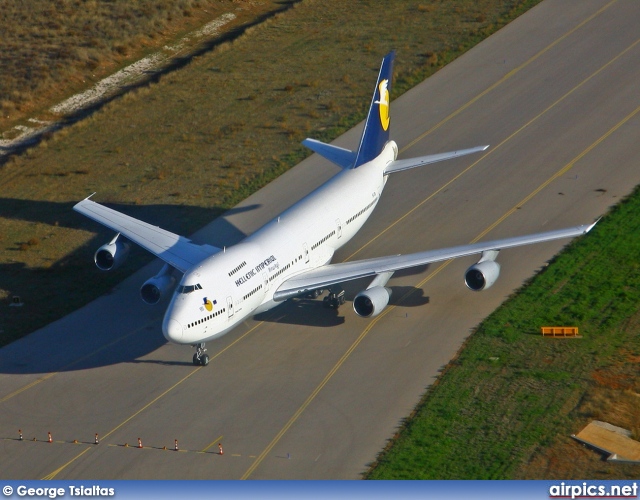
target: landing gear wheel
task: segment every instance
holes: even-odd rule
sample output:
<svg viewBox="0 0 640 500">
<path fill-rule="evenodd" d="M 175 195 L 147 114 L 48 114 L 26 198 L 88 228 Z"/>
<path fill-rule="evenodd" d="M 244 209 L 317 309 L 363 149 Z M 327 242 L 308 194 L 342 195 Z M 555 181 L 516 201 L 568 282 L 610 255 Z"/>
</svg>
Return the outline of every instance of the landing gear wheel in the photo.
<svg viewBox="0 0 640 500">
<path fill-rule="evenodd" d="M 338 309 L 341 304 L 342 306 L 345 302 L 345 294 L 344 290 L 340 289 L 331 289 L 328 294 L 323 300 L 323 305 L 328 308 L 330 307 L 333 308 Z"/>
<path fill-rule="evenodd" d="M 197 366 L 206 366 L 209 362 L 209 357 L 205 353 L 206 351 L 204 343 L 200 343 L 196 345 L 196 351 L 193 357 L 193 364 Z"/>
</svg>

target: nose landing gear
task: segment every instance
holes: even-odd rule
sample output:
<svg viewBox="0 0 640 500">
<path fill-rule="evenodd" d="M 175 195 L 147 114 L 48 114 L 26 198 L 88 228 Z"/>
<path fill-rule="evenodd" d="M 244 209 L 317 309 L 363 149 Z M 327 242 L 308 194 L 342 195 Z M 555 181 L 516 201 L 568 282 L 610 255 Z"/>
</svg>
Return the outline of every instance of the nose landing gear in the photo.
<svg viewBox="0 0 640 500">
<path fill-rule="evenodd" d="M 193 357 L 193 364 L 197 366 L 204 366 L 208 365 L 209 361 L 209 357 L 206 353 L 205 343 L 199 343 L 194 347 L 196 347 L 196 351 Z"/>
</svg>

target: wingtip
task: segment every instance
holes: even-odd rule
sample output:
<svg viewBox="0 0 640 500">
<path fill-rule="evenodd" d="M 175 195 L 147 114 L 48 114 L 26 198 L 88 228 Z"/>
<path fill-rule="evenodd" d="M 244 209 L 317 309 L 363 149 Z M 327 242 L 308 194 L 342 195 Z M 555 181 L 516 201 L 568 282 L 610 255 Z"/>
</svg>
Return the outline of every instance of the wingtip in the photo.
<svg viewBox="0 0 640 500">
<path fill-rule="evenodd" d="M 78 202 L 74 205 L 73 209 L 77 211 L 84 201 L 88 201 L 90 198 L 96 194 L 96 192 L 93 193 L 84 199 Z"/>
<path fill-rule="evenodd" d="M 587 233 L 593 229 L 593 227 L 595 227 L 602 218 L 603 217 L 600 217 L 593 223 L 586 228 L 585 233 Z"/>
</svg>

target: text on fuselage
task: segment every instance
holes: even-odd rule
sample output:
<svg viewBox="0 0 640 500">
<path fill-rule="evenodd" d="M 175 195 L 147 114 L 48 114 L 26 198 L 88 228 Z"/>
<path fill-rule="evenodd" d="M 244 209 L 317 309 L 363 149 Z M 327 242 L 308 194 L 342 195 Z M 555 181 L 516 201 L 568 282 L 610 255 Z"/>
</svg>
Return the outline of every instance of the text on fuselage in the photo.
<svg viewBox="0 0 640 500">
<path fill-rule="evenodd" d="M 276 261 L 276 258 L 272 255 L 263 261 L 258 264 L 257 265 L 235 281 L 236 286 L 238 287 L 242 285 L 267 267 L 272 263 Z"/>
</svg>

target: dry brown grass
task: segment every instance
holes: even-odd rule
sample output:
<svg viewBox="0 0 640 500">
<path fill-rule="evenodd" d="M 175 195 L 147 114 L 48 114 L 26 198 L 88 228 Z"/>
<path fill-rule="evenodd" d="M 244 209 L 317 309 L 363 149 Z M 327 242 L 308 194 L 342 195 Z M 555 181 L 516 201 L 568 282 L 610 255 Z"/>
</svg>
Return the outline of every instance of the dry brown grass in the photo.
<svg viewBox="0 0 640 500">
<path fill-rule="evenodd" d="M 226 12 L 238 13 L 255 17 L 263 12 L 280 8 L 274 1 L 256 2 L 240 2 L 229 0 L 55 0 L 28 2 L 4 2 L 0 11 L 0 124 L 0 132 L 41 107 L 54 104 L 70 93 L 91 85 L 121 66 L 132 61 Z"/>
</svg>

